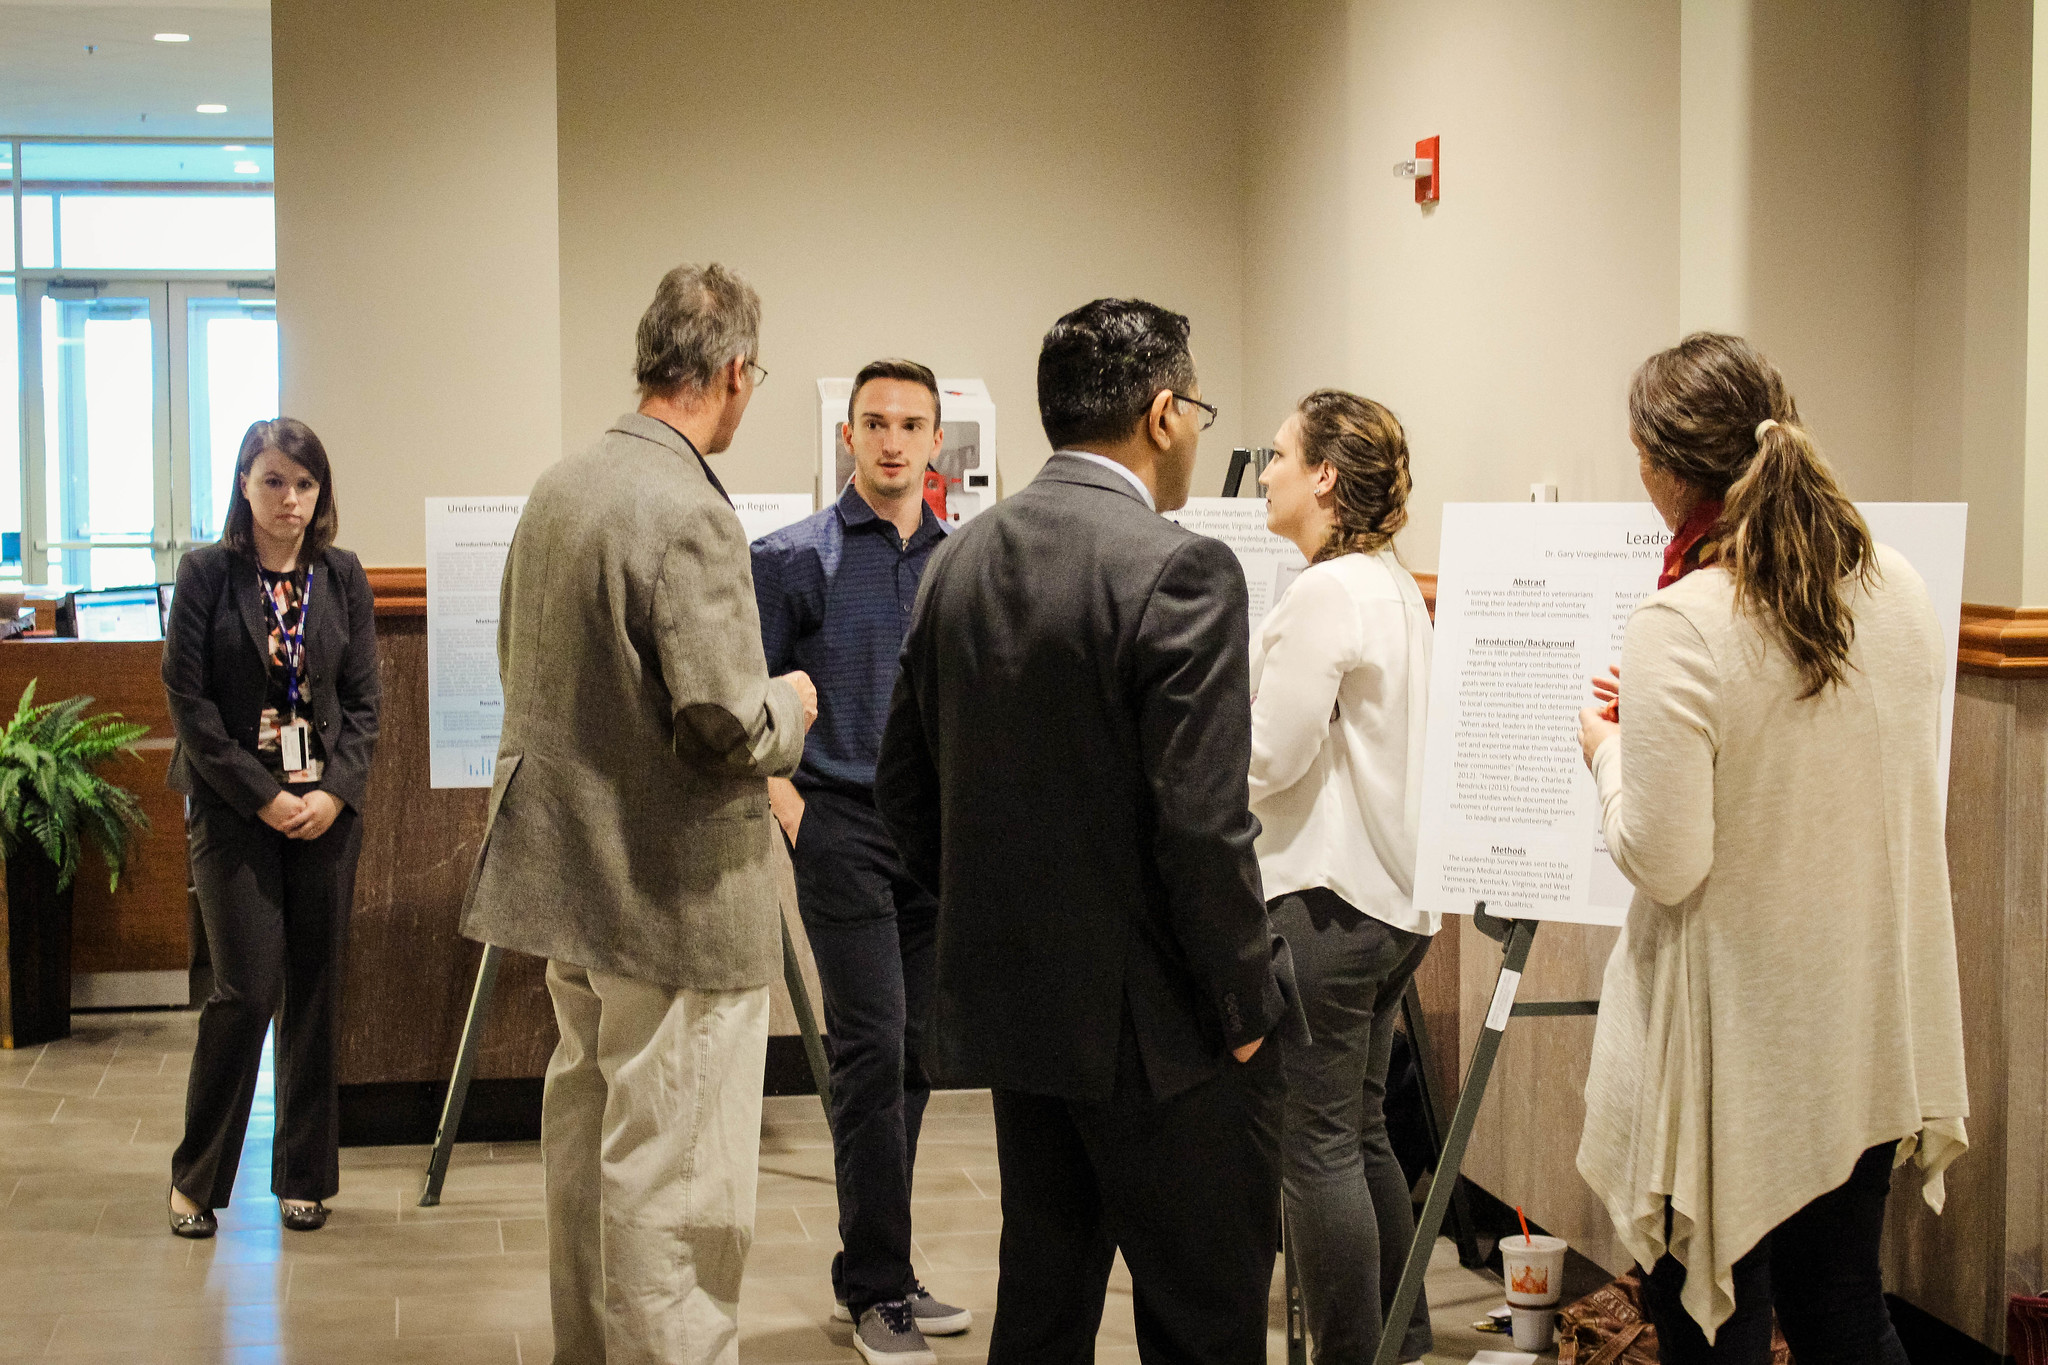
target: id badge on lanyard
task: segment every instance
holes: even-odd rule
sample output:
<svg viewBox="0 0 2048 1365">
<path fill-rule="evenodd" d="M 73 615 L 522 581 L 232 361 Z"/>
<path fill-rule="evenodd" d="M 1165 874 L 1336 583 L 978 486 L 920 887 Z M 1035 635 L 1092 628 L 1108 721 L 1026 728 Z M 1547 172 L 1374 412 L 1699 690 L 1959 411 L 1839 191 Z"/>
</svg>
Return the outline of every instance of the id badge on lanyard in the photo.
<svg viewBox="0 0 2048 1365">
<path fill-rule="evenodd" d="M 310 722 L 300 715 L 301 696 L 300 679 L 305 667 L 305 633 L 309 610 L 313 578 L 309 567 L 298 609 L 298 625 L 295 631 L 287 627 L 282 609 L 266 587 L 264 594 L 278 629 L 284 656 L 283 662 L 286 675 L 289 718 L 279 721 L 278 730 L 281 763 L 286 773 L 302 772 L 310 766 Z"/>
</svg>

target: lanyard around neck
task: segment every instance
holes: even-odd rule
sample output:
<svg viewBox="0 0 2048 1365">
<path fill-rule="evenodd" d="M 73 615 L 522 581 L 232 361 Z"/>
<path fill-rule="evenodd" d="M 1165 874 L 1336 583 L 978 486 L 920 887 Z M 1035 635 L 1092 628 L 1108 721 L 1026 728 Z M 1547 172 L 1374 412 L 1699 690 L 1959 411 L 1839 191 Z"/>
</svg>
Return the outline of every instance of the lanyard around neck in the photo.
<svg viewBox="0 0 2048 1365">
<path fill-rule="evenodd" d="M 285 623 L 284 612 L 270 586 L 259 573 L 259 586 L 270 618 L 275 622 L 283 647 L 288 703 L 293 719 L 297 718 L 300 700 L 300 678 L 305 662 L 305 634 L 312 592 L 313 574 L 308 566 L 298 607 L 298 625 L 295 631 Z"/>
</svg>

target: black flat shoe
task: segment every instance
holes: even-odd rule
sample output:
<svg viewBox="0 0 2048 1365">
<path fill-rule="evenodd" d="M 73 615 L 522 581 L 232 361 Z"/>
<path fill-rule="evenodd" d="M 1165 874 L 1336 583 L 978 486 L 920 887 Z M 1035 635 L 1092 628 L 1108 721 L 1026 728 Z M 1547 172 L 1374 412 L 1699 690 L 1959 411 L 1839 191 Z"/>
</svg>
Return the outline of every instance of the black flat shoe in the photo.
<svg viewBox="0 0 2048 1365">
<path fill-rule="evenodd" d="M 218 1225 L 214 1211 L 202 1210 L 196 1214 L 186 1215 L 178 1213 L 174 1207 L 168 1210 L 170 1229 L 175 1236 L 191 1239 L 210 1239 L 216 1234 Z"/>
<path fill-rule="evenodd" d="M 327 1221 L 330 1212 L 321 1202 L 316 1201 L 309 1207 L 288 1205 L 281 1198 L 278 1202 L 281 1219 L 285 1228 L 297 1231 L 312 1231 L 321 1229 Z"/>
</svg>

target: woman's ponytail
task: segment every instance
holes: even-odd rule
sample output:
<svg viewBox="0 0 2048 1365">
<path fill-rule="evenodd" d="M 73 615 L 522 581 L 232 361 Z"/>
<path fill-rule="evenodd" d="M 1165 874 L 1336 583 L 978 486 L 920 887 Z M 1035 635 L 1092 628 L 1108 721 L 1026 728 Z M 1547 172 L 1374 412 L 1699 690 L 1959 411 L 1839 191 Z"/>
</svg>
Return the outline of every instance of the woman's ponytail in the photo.
<svg viewBox="0 0 2048 1365">
<path fill-rule="evenodd" d="M 1874 544 L 1867 527 L 1804 429 L 1782 420 L 1763 424 L 1758 452 L 1748 468 L 1728 489 L 1724 505 L 1722 557 L 1734 577 L 1738 608 L 1775 623 L 1778 636 L 1806 680 L 1805 697 L 1843 680 L 1855 626 L 1844 593 L 1851 582 L 1867 582 L 1875 570 Z"/>
<path fill-rule="evenodd" d="M 1761 621 L 1787 650 L 1805 682 L 1804 699 L 1844 680 L 1855 629 L 1847 594 L 1876 574 L 1875 546 L 1867 527 L 1799 420 L 1796 404 L 1776 369 L 1740 337 L 1698 332 L 1645 362 L 1630 385 L 1631 432 L 1648 461 L 1725 505 L 1702 557 L 1731 571 L 1738 609 Z"/>
</svg>

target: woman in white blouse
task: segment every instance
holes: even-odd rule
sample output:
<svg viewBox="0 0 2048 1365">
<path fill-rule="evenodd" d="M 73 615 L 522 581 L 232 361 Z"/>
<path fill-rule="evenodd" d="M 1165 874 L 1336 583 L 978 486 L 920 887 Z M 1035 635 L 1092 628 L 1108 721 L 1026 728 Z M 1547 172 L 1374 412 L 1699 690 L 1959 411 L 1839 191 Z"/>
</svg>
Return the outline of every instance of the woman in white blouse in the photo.
<svg viewBox="0 0 2048 1365">
<path fill-rule="evenodd" d="M 1382 405 L 1347 393 L 1321 389 L 1305 397 L 1274 439 L 1276 455 L 1263 474 L 1270 529 L 1293 541 L 1311 562 L 1264 620 L 1252 650 L 1253 745 L 1249 793 L 1263 829 L 1256 844 L 1273 926 L 1289 940 L 1314 1044 L 1287 1047 L 1283 1174 L 1286 1211 L 1317 1365 L 1370 1362 L 1414 1232 L 1409 1189 L 1390 1145 L 1382 1106 L 1394 1029 L 1403 994 L 1440 923 L 1411 905 L 1432 626 L 1419 589 L 1395 556 L 1391 541 L 1406 519 L 1408 452 L 1402 426 Z M 1418 1299 L 1399 1359 L 1418 1360 L 1432 1345 L 1427 1305 Z"/>
<path fill-rule="evenodd" d="M 1905 1365 L 1883 1301 L 1878 1249 L 1892 1167 L 1914 1160 L 1926 1202 L 1941 1208 L 1941 1171 L 1964 1149 L 1967 1106 L 1938 759 L 1941 693 L 1953 660 L 1920 578 L 1901 555 L 1875 542 L 1807 434 L 1779 373 L 1741 338 L 1699 333 L 1644 363 L 1630 387 L 1630 418 L 1644 485 L 1674 535 L 1661 588 L 1636 609 L 1626 629 L 1619 683 L 1597 685 L 1620 708 L 1583 711 L 1579 734 L 1602 801 L 1606 846 L 1638 892 L 1605 974 L 1578 1165 L 1646 1275 L 1642 1296 L 1665 1362 L 1767 1362 L 1773 1306 L 1799 1365 Z"/>
</svg>

